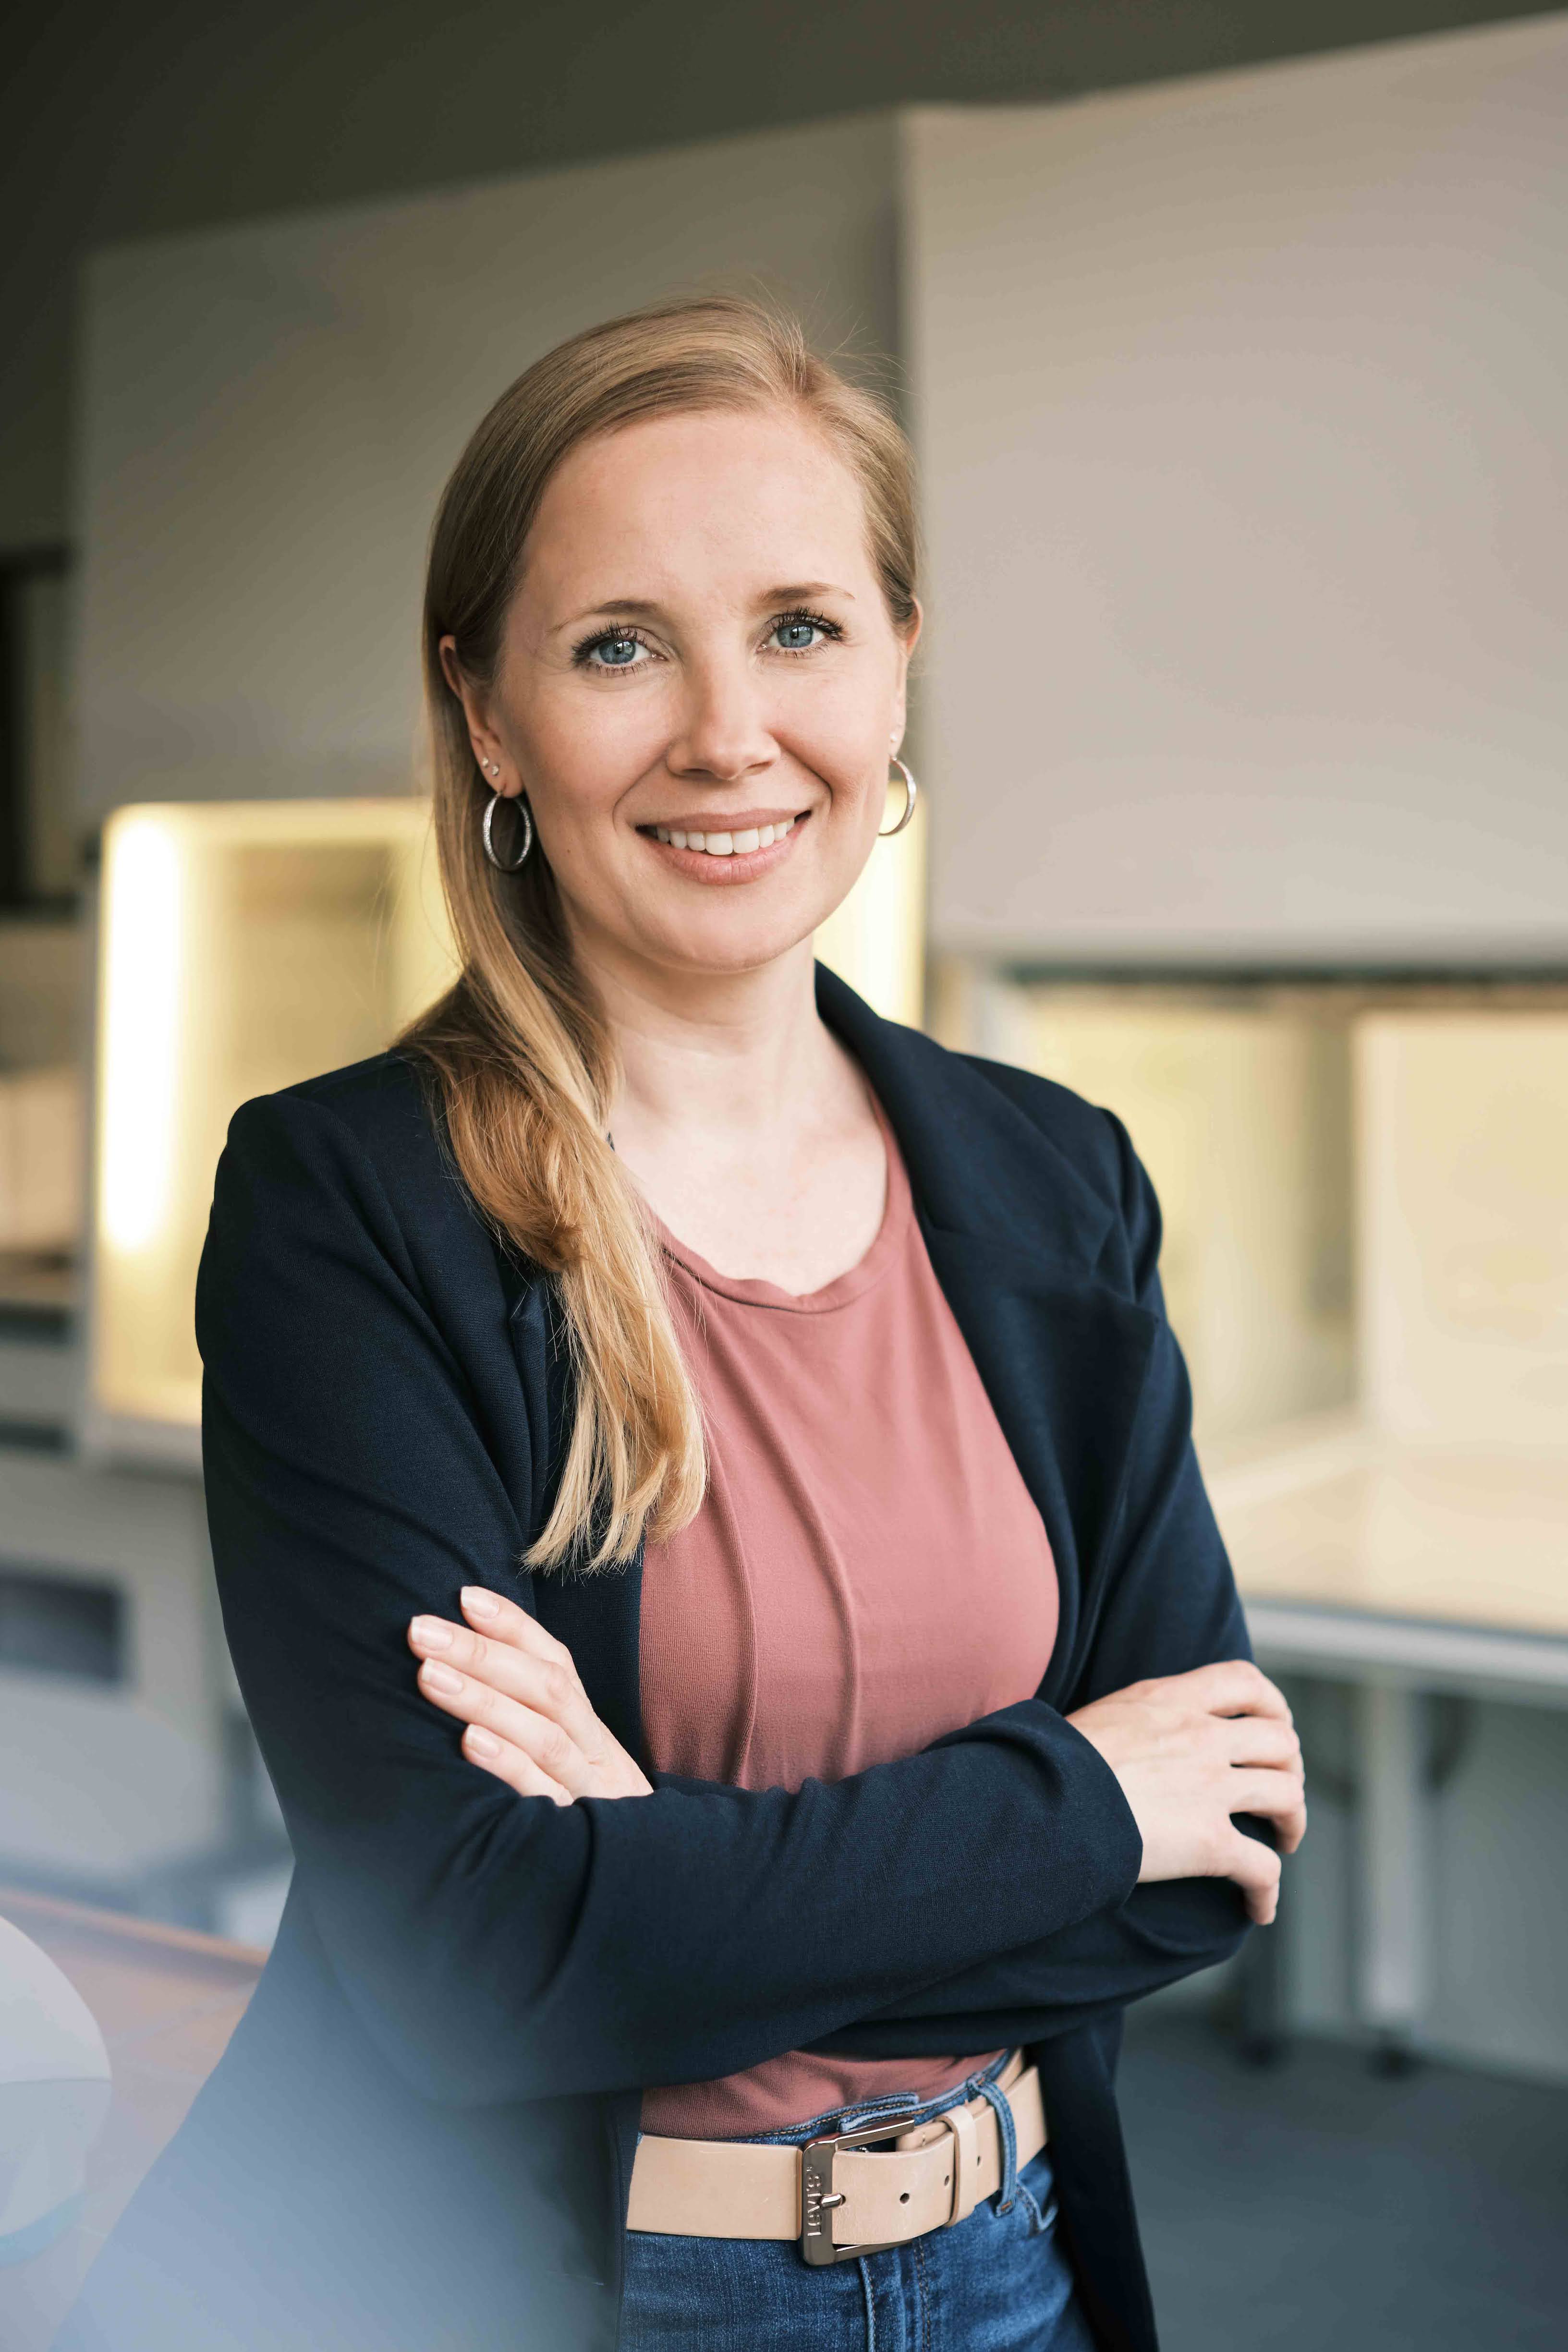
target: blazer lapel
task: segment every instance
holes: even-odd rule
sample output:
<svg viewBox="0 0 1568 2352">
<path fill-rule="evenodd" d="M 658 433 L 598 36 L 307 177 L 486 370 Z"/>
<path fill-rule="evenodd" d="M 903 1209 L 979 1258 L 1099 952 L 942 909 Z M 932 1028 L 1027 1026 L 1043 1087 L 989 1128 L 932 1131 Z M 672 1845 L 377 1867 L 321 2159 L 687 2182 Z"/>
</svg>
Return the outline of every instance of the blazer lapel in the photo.
<svg viewBox="0 0 1568 2352">
<path fill-rule="evenodd" d="M 928 1253 L 1015 1459 L 1046 1527 L 1058 1578 L 1059 1615 L 1052 1657 L 1037 1696 L 1056 1706 L 1068 1705 L 1085 1667 L 1104 1586 L 1104 1571 L 1121 1510 L 1131 1433 L 1148 1369 L 1155 1318 L 1091 1281 L 1073 1283 L 1022 1249 L 923 1225 Z"/>
<path fill-rule="evenodd" d="M 1053 1704 L 1068 1699 L 1083 1670 L 1098 1615 L 1104 1571 L 1121 1508 L 1131 1441 L 1157 1328 L 1154 1317 L 1095 1277 L 1115 1211 L 1012 1099 L 963 1057 L 944 1052 L 921 1034 L 882 1021 L 836 977 L 818 966 L 817 1008 L 860 1062 L 889 1118 L 908 1165 L 930 1258 L 1051 1542 L 1061 1602 L 1057 1643 L 1039 1696 Z"/>
</svg>

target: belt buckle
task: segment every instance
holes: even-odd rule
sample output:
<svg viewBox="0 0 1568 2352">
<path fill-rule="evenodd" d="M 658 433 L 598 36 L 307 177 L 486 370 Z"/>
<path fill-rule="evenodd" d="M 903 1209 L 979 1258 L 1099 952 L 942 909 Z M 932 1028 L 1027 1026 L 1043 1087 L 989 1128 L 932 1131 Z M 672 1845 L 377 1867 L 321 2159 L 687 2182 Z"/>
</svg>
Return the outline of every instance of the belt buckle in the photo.
<svg viewBox="0 0 1568 2352">
<path fill-rule="evenodd" d="M 837 2149 L 893 2138 L 910 2127 L 918 2102 L 903 2116 L 850 2132 L 823 2136 L 807 2142 L 802 2149 L 801 2204 L 802 2226 L 798 2245 L 805 2262 L 811 2266 L 824 2266 L 852 2257 L 885 2250 L 905 2241 L 836 2245 L 832 2238 L 832 2212 L 846 2201 L 844 2194 L 834 2188 L 834 2166 Z"/>
</svg>

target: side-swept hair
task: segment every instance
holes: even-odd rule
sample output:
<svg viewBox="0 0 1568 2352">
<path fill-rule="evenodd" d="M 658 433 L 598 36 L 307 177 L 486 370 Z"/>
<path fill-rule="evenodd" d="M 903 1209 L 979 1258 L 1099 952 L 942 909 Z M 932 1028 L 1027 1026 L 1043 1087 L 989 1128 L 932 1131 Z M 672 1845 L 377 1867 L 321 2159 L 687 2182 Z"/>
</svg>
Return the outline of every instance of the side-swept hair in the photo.
<svg viewBox="0 0 1568 2352">
<path fill-rule="evenodd" d="M 812 351 L 795 318 L 749 299 L 718 296 L 663 303 L 579 333 L 538 360 L 498 400 L 473 434 L 443 493 L 432 533 L 424 615 L 425 688 L 434 744 L 436 832 L 443 885 L 461 963 L 461 978 L 400 1040 L 435 1076 L 457 1164 L 482 1212 L 518 1250 L 556 1276 L 574 1373 L 575 1414 L 552 1513 L 529 1555 L 531 1566 L 600 1568 L 630 1560 L 643 1538 L 666 1538 L 696 1514 L 707 1475 L 701 1420 L 639 1201 L 605 1137 L 617 1066 L 608 1026 L 573 959 L 554 880 L 539 848 L 515 876 L 500 873 L 482 855 L 479 818 L 489 791 L 476 763 L 463 707 L 445 677 L 438 645 L 450 635 L 462 676 L 482 688 L 492 681 L 529 533 L 552 472 L 582 443 L 638 419 L 683 411 L 787 408 L 810 416 L 862 484 L 870 551 L 895 626 L 905 629 L 915 613 L 916 530 L 910 448 L 889 411 Z"/>
</svg>

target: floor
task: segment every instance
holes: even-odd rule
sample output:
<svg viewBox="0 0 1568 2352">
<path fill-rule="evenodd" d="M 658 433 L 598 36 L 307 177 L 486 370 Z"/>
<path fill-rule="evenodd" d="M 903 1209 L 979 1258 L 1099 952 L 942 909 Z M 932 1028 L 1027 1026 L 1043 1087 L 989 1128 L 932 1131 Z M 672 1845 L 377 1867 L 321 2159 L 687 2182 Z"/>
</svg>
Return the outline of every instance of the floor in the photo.
<svg viewBox="0 0 1568 2352">
<path fill-rule="evenodd" d="M 1131 2024 L 1122 2077 L 1123 2111 L 1165 2352 L 1562 2352 L 1568 2344 L 1568 2091 L 1426 2063 L 1402 2078 L 1375 2074 L 1360 2053 L 1338 2044 L 1300 2041 L 1276 2068 L 1251 2070 L 1226 2053 L 1204 2018 L 1152 2012 Z"/>
</svg>

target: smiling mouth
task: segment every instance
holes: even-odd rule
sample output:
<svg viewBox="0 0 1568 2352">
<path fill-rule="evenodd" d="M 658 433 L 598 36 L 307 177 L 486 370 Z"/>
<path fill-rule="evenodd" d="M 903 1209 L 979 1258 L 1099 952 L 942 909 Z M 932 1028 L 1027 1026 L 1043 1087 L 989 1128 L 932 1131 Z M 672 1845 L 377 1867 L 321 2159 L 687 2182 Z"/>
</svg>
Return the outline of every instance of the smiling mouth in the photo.
<svg viewBox="0 0 1568 2352">
<path fill-rule="evenodd" d="M 722 830 L 689 829 L 672 825 L 658 824 L 638 828 L 644 836 L 672 848 L 716 859 L 748 856 L 785 840 L 798 824 L 805 822 L 810 812 L 805 812 L 769 824 Z"/>
</svg>

